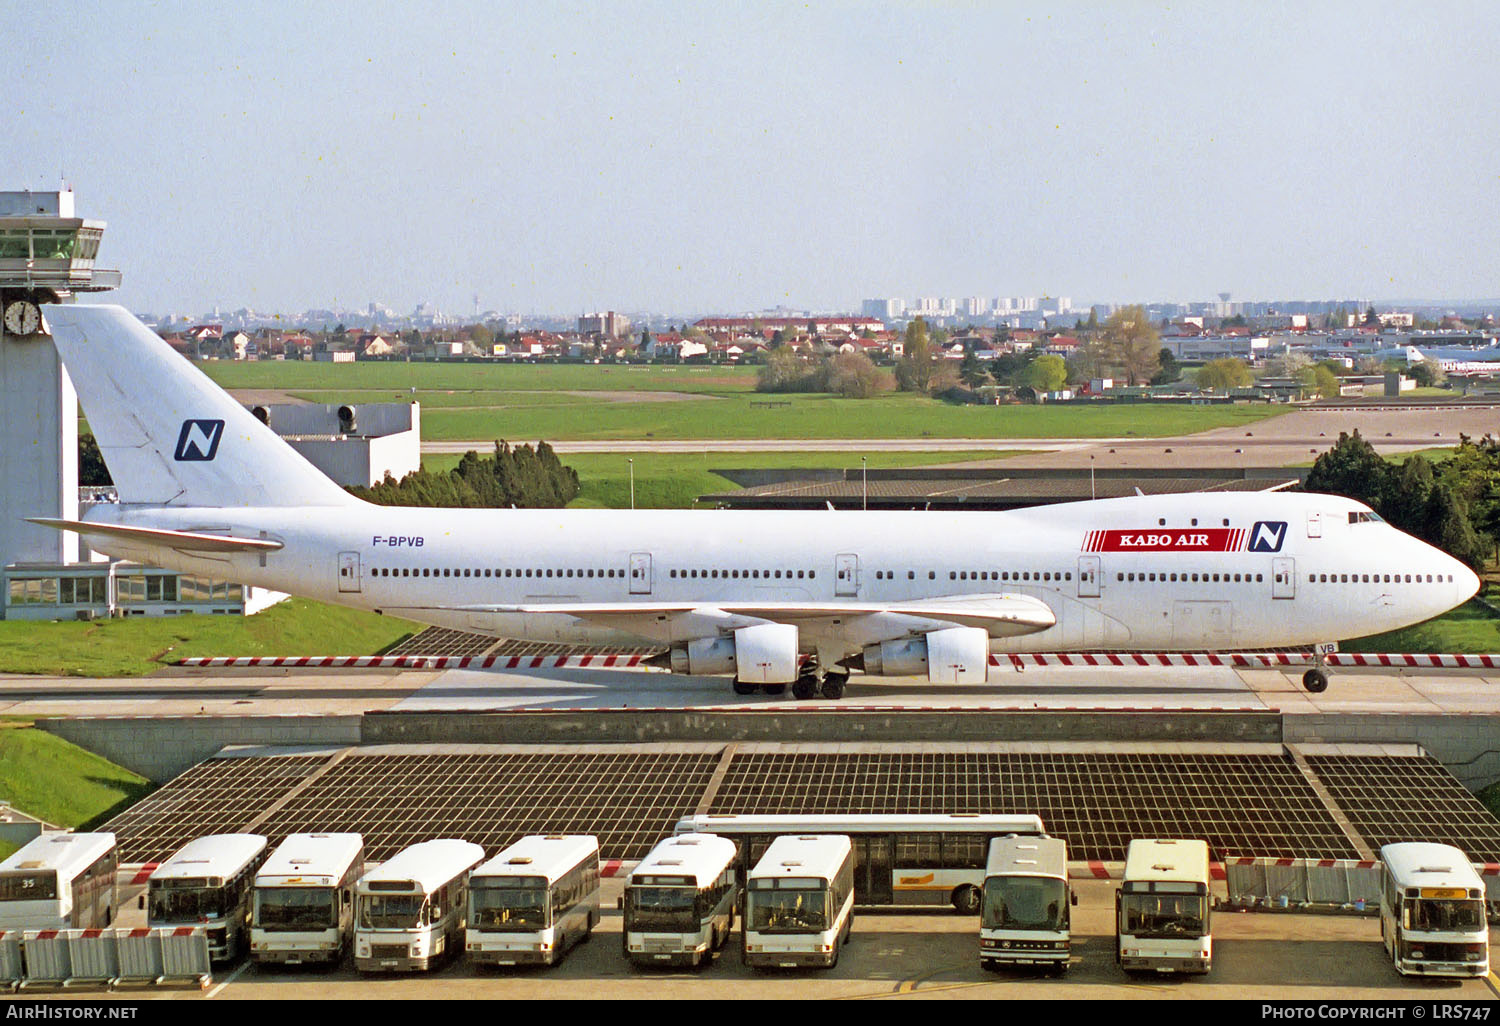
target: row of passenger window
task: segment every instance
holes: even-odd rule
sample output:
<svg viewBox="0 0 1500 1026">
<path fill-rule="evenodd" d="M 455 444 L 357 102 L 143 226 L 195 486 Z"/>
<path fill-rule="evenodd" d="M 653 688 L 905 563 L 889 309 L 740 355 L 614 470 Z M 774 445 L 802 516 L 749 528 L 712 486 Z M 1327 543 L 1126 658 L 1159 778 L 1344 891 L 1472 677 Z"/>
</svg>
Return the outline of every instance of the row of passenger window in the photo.
<svg viewBox="0 0 1500 1026">
<path fill-rule="evenodd" d="M 671 569 L 668 576 L 677 579 L 813 579 L 817 576 L 815 570 L 793 570 L 706 569 Z"/>
<path fill-rule="evenodd" d="M 379 568 L 371 568 L 371 577 L 431 577 L 536 578 L 624 578 L 628 575 L 625 570 L 605 569 L 561 569 L 529 568 L 525 569 L 423 568 Z"/>
<path fill-rule="evenodd" d="M 1259 573 L 1171 573 L 1127 572 L 1117 574 L 1117 582 L 1185 582 L 1208 583 L 1263 583 L 1263 575 Z"/>
<path fill-rule="evenodd" d="M 1053 572 L 1027 571 L 969 571 L 948 571 L 948 580 L 1012 582 L 1072 581 L 1072 572 L 1057 571 Z M 895 572 L 887 570 L 883 571 L 877 570 L 874 577 L 878 580 L 893 580 L 896 576 Z M 917 577 L 918 571 L 908 570 L 905 578 L 914 581 Z M 938 571 L 928 570 L 925 577 L 929 580 L 936 580 Z"/>
<path fill-rule="evenodd" d="M 1308 583 L 1453 583 L 1453 575 L 1431 574 L 1345 574 L 1309 573 Z"/>
</svg>

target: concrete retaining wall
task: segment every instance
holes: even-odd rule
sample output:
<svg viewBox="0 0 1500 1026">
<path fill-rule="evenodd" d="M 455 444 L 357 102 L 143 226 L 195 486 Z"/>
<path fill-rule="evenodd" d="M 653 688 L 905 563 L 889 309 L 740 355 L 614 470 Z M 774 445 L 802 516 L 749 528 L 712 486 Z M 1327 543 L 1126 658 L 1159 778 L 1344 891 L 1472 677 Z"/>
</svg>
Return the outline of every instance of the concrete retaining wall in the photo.
<svg viewBox="0 0 1500 1026">
<path fill-rule="evenodd" d="M 97 717 L 42 718 L 36 721 L 37 726 L 156 782 L 164 782 L 230 745 L 354 745 L 360 743 L 360 715 L 342 716 L 275 716 Z"/>
<path fill-rule="evenodd" d="M 1086 712 L 865 712 L 797 710 L 786 714 L 681 710 L 591 710 L 578 712 L 456 713 L 372 712 L 363 716 L 129 717 L 78 717 L 37 720 L 38 726 L 160 783 L 231 745 L 336 745 L 415 743 L 625 743 L 675 741 L 846 742 L 955 741 L 1175 741 L 1179 742 L 1420 744 L 1472 791 L 1500 780 L 1500 714 L 1449 715 L 1375 714 L 1282 716 L 1276 713 Z"/>
<path fill-rule="evenodd" d="M 1334 715 L 1290 715 L 1285 717 L 1284 733 L 1287 744 L 1344 743 L 1377 744 L 1419 744 L 1471 791 L 1477 791 L 1500 780 L 1500 714 L 1397 714 L 1355 713 Z"/>
<path fill-rule="evenodd" d="M 575 712 L 453 713 L 373 712 L 365 715 L 360 737 L 364 744 L 427 743 L 544 743 L 627 743 L 673 741 L 848 742 L 1140 741 L 1278 743 L 1282 741 L 1281 715 L 1275 713 L 1085 712 L 880 712 L 795 710 L 787 714 L 683 710 L 592 710 Z"/>
</svg>

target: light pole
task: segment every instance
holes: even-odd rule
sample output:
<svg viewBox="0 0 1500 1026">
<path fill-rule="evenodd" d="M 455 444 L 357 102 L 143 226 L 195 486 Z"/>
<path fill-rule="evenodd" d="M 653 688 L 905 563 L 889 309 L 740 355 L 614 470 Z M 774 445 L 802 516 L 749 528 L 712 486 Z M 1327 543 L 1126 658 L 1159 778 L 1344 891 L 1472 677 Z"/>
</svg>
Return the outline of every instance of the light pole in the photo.
<svg viewBox="0 0 1500 1026">
<path fill-rule="evenodd" d="M 630 509 L 635 510 L 634 484 L 633 465 L 633 458 L 628 458 L 629 470 L 630 492 Z"/>
<path fill-rule="evenodd" d="M 867 511 L 868 496 L 867 473 L 867 456 L 861 456 L 862 472 L 862 511 Z"/>
</svg>

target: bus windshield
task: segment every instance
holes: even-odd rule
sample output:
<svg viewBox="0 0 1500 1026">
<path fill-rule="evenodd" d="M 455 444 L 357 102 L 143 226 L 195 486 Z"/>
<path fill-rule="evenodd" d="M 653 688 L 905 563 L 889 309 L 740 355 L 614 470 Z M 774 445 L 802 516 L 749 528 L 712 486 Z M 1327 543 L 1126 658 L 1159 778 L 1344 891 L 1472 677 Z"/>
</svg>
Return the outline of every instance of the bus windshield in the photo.
<svg viewBox="0 0 1500 1026">
<path fill-rule="evenodd" d="M 360 900 L 360 926 L 367 929 L 412 929 L 426 925 L 427 915 L 426 894 L 372 894 L 362 896 Z"/>
<path fill-rule="evenodd" d="M 1010 877 L 991 877 L 985 882 L 983 928 L 994 929 L 1060 931 L 1068 929 L 1068 898 L 1066 882 L 1057 878 L 1014 876 Z"/>
<path fill-rule="evenodd" d="M 338 913 L 334 889 L 326 887 L 285 887 L 281 888 L 256 888 L 253 923 L 258 927 L 269 930 L 320 930 L 338 926 Z"/>
<path fill-rule="evenodd" d="M 541 930 L 547 928 L 549 906 L 546 888 L 527 887 L 523 888 L 476 888 L 471 890 L 474 912 L 472 927 L 485 930 L 520 932 Z"/>
<path fill-rule="evenodd" d="M 56 900 L 57 896 L 57 873 L 51 870 L 40 872 L 28 872 L 0 874 L 0 901 Z"/>
<path fill-rule="evenodd" d="M 225 890 L 218 888 L 153 887 L 150 892 L 149 907 L 149 918 L 152 923 L 189 923 L 224 915 L 226 899 Z"/>
<path fill-rule="evenodd" d="M 790 889 L 758 890 L 752 892 L 750 903 L 751 917 L 750 930 L 763 933 L 817 933 L 828 929 L 828 892 L 823 889 Z"/>
<path fill-rule="evenodd" d="M 1151 893 L 1131 893 L 1123 895 L 1120 930 L 1124 934 L 1136 937 L 1170 938 L 1204 936 L 1207 917 L 1207 896 Z"/>
<path fill-rule="evenodd" d="M 627 929 L 639 932 L 696 932 L 699 926 L 696 910 L 696 889 L 689 887 L 629 887 L 626 891 L 626 904 L 625 913 Z"/>
<path fill-rule="evenodd" d="M 1408 900 L 1409 918 L 1408 930 L 1438 932 L 1475 932 L 1486 928 L 1486 923 L 1483 902 L 1478 900 L 1428 899 Z"/>
</svg>

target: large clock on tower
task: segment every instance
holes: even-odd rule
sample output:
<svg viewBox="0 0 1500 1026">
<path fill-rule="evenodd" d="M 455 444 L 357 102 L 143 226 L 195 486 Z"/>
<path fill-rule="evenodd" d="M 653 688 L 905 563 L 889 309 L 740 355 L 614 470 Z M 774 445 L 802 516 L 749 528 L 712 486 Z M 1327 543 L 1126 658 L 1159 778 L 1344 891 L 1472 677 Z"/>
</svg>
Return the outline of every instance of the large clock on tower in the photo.
<svg viewBox="0 0 1500 1026">
<path fill-rule="evenodd" d="M 28 299 L 17 299 L 6 304 L 3 311 L 3 325 L 7 334 L 18 336 L 28 336 L 38 333 L 41 329 L 41 315 L 37 304 Z"/>
</svg>

